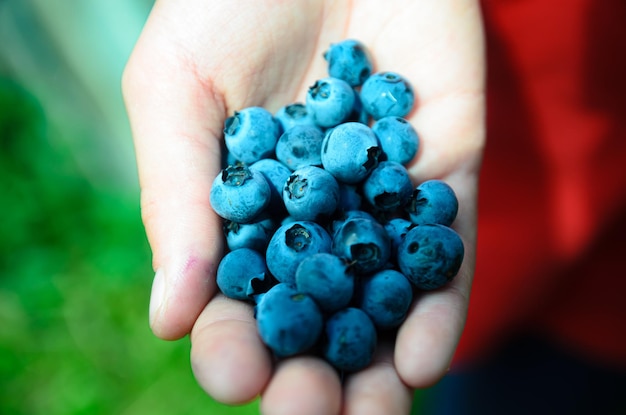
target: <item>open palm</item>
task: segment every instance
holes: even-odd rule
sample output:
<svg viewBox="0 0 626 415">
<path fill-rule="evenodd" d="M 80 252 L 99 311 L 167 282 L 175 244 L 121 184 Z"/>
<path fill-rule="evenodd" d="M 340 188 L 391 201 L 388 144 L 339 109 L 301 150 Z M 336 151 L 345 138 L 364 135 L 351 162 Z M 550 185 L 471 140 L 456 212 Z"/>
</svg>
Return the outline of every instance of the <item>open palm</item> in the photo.
<svg viewBox="0 0 626 415">
<path fill-rule="evenodd" d="M 484 136 L 484 63 L 480 12 L 477 0 L 393 0 L 383 3 L 375 0 L 345 1 L 184 1 L 158 0 L 127 66 L 123 86 L 136 148 L 141 188 L 142 214 L 157 270 L 152 292 L 150 314 L 152 330 L 160 337 L 173 340 L 191 332 L 193 370 L 201 386 L 220 402 L 241 403 L 261 395 L 264 413 L 390 413 L 397 414 L 409 412 L 412 388 L 430 386 L 446 372 L 464 325 L 473 272 L 477 181 Z M 342 381 L 326 362 L 312 357 L 297 357 L 275 364 L 257 334 L 251 307 L 218 294 L 214 277 L 223 249 L 222 225 L 208 203 L 211 182 L 220 169 L 221 132 L 225 118 L 234 111 L 254 104 L 273 110 L 291 102 L 303 101 L 307 88 L 317 79 L 327 75 L 322 54 L 330 44 L 347 38 L 360 39 L 371 52 L 376 70 L 394 70 L 409 79 L 416 93 L 416 108 L 408 117 L 421 136 L 420 151 L 408 169 L 415 181 L 441 177 L 454 187 L 461 207 L 454 225 L 466 244 L 466 260 L 457 278 L 446 288 L 418 296 L 394 343 L 381 341 L 374 365 Z"/>
</svg>

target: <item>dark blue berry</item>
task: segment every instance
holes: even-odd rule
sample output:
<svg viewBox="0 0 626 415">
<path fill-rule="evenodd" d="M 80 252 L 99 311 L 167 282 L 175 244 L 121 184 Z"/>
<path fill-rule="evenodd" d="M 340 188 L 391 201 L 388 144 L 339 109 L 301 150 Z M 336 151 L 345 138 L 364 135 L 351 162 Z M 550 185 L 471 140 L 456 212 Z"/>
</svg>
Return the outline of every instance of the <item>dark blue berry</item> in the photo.
<svg viewBox="0 0 626 415">
<path fill-rule="evenodd" d="M 286 284 L 277 284 L 267 291 L 259 300 L 255 308 L 255 315 L 259 334 L 264 343 L 279 357 L 288 357 L 306 352 L 315 345 L 322 332 L 324 323 L 321 312 L 313 299 L 306 294 L 298 292 L 292 287 Z"/>
<path fill-rule="evenodd" d="M 278 281 L 291 284 L 295 284 L 295 273 L 298 266 L 302 260 L 311 255 L 322 252 L 330 252 L 332 240 L 325 229 L 320 225 L 311 221 L 291 221 L 279 227 L 271 238 L 266 251 L 266 260 L 267 266 L 272 274 Z"/>
<path fill-rule="evenodd" d="M 384 224 L 385 230 L 386 230 L 391 242 L 391 257 L 396 259 L 397 253 L 397 249 L 406 234 L 411 228 L 415 226 L 412 222 L 404 218 L 398 217 L 393 218 Z"/>
<path fill-rule="evenodd" d="M 265 260 L 262 254 L 255 250 L 247 248 L 242 248 L 228 252 L 221 260 L 216 273 L 216 282 L 219 288 L 224 295 L 230 298 L 247 301 L 252 300 L 255 295 L 267 289 L 267 285 L 270 280 L 267 271 Z"/>
<path fill-rule="evenodd" d="M 260 214 L 263 210 L 270 202 L 271 192 L 269 185 L 263 175 L 254 171 L 243 165 L 232 165 L 221 171 L 213 181 L 210 193 L 210 201 L 211 205 L 217 214 L 223 218 L 232 221 L 242 223 L 251 221 Z"/>
<path fill-rule="evenodd" d="M 276 144 L 276 158 L 288 167 L 292 171 L 305 166 L 321 166 L 321 150 L 324 134 L 318 127 L 303 125 L 301 126 L 295 126 L 283 133 Z"/>
<path fill-rule="evenodd" d="M 351 261 L 356 272 L 361 273 L 370 273 L 375 272 L 383 268 L 387 263 L 390 257 L 391 251 L 391 242 L 383 226 L 375 220 L 369 219 L 362 217 L 354 217 L 344 221 L 336 230 L 333 236 L 332 245 L 332 253 L 340 257 L 346 258 Z"/>
<path fill-rule="evenodd" d="M 393 269 L 385 269 L 362 279 L 359 291 L 359 297 L 358 306 L 369 316 L 376 327 L 383 329 L 391 329 L 399 326 L 405 319 L 413 298 L 412 287 L 407 278 L 401 273 Z"/>
<path fill-rule="evenodd" d="M 324 128 L 333 127 L 347 120 L 354 108 L 355 94 L 351 86 L 343 80 L 336 78 L 328 77 L 316 81 L 308 90 L 306 98 L 306 105 L 307 111 L 311 113 L 317 125 Z"/>
<path fill-rule="evenodd" d="M 283 201 L 282 192 L 284 185 L 291 173 L 291 170 L 282 163 L 277 160 L 269 158 L 262 159 L 250 165 L 248 169 L 261 173 L 268 183 L 271 193 L 269 205 L 267 207 L 267 211 L 276 217 L 280 217 L 286 212 Z"/>
<path fill-rule="evenodd" d="M 365 219 L 373 221 L 376 221 L 376 218 L 370 213 L 363 210 L 356 209 L 354 210 L 349 210 L 343 211 L 332 221 L 331 225 L 331 229 L 333 237 L 340 228 L 348 221 L 354 219 Z"/>
<path fill-rule="evenodd" d="M 423 290 L 433 290 L 441 287 L 453 280 L 461 267 L 464 255 L 464 245 L 459 235 L 451 228 L 436 224 L 426 224 L 416 226 L 407 232 L 402 242 L 398 248 L 397 259 L 398 265 L 401 271 L 416 288 Z"/>
<path fill-rule="evenodd" d="M 391 72 L 380 72 L 372 75 L 365 81 L 360 92 L 361 100 L 366 111 L 376 120 L 389 116 L 406 117 L 412 109 L 414 102 L 414 94 L 413 89 L 407 80 L 397 73 Z"/>
<path fill-rule="evenodd" d="M 323 349 L 323 354 L 326 360 L 337 369 L 344 372 L 355 372 L 368 366 L 371 362 L 376 349 L 377 337 L 376 327 L 366 313 L 358 308 L 348 307 L 337 312 L 326 321 L 325 328 L 325 343 Z"/>
<path fill-rule="evenodd" d="M 324 57 L 328 63 L 328 72 L 330 76 L 342 79 L 352 86 L 360 86 L 371 75 L 373 66 L 366 49 L 362 43 L 356 40 L 348 39 L 337 43 L 331 44 L 328 50 L 324 53 Z"/>
<path fill-rule="evenodd" d="M 223 228 L 229 250 L 233 250 L 241 248 L 248 248 L 256 250 L 263 253 L 276 228 L 276 221 L 273 216 L 268 214 L 267 212 L 263 212 L 251 222 L 245 223 L 239 223 L 227 220 L 224 220 Z"/>
<path fill-rule="evenodd" d="M 339 200 L 339 186 L 335 178 L 328 172 L 321 168 L 313 166 L 305 166 L 293 172 L 288 179 L 283 189 L 283 201 L 288 212 L 295 220 L 317 220 L 331 215 L 336 210 Z"/>
<path fill-rule="evenodd" d="M 323 167 L 340 181 L 345 183 L 354 184 L 361 182 L 378 165 L 378 161 L 381 151 L 376 136 L 368 126 L 357 122 L 348 122 L 337 126 L 326 133 L 322 146 L 321 156 Z"/>
<path fill-rule="evenodd" d="M 394 116 L 382 117 L 372 125 L 372 129 L 378 138 L 383 152 L 387 160 L 397 162 L 404 165 L 408 164 L 414 158 L 418 151 L 419 147 L 419 137 L 413 126 L 405 118 Z"/>
<path fill-rule="evenodd" d="M 413 223 L 418 225 L 427 224 L 439 224 L 447 226 L 451 225 L 455 219 L 458 212 L 458 200 L 454 191 L 447 183 L 441 180 L 434 179 L 423 182 L 415 188 L 411 196 L 407 205 L 407 210 L 410 219 Z"/>
<path fill-rule="evenodd" d="M 279 123 L 268 110 L 261 107 L 248 107 L 236 112 L 232 116 L 227 118 L 224 125 L 224 138 L 226 147 L 236 160 L 249 164 L 259 160 L 273 155 L 276 143 L 282 131 Z"/>
<path fill-rule="evenodd" d="M 334 255 L 327 253 L 318 253 L 305 258 L 299 265 L 296 271 L 295 278 L 296 287 L 298 291 L 308 294 L 313 298 L 323 311 L 329 312 L 333 312 L 347 306 L 353 296 L 354 288 L 354 276 L 347 261 Z"/>
<path fill-rule="evenodd" d="M 303 103 L 294 103 L 281 107 L 274 115 L 275 119 L 281 124 L 283 132 L 292 128 L 292 127 L 304 125 L 309 126 L 317 126 L 314 119 Z"/>
<path fill-rule="evenodd" d="M 391 211 L 404 206 L 413 192 L 413 186 L 406 168 L 402 165 L 396 162 L 390 161 L 384 161 L 379 163 L 377 167 L 373 169 L 371 173 L 365 180 L 363 184 L 363 193 L 367 201 L 378 210 L 385 211 Z"/>
</svg>

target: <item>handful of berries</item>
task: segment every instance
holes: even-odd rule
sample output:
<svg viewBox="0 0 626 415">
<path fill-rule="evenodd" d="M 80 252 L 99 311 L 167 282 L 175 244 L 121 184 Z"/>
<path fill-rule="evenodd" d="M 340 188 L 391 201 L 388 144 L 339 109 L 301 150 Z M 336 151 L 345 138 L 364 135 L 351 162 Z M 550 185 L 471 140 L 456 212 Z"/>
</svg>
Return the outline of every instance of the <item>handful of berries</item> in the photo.
<svg viewBox="0 0 626 415">
<path fill-rule="evenodd" d="M 369 53 L 359 41 L 345 40 L 329 46 L 324 56 L 328 64 L 328 77 L 318 80 L 309 88 L 305 102 L 286 105 L 274 114 L 261 107 L 246 107 L 225 120 L 224 132 L 226 152 L 224 167 L 212 184 L 210 202 L 216 213 L 224 219 L 224 231 L 228 249 L 217 269 L 217 285 L 225 296 L 253 304 L 260 338 L 279 359 L 306 353 L 320 355 L 341 372 L 355 372 L 371 363 L 379 333 L 395 330 L 404 320 L 416 292 L 438 289 L 455 278 L 463 261 L 464 247 L 460 236 L 450 227 L 457 215 L 458 201 L 451 187 L 443 181 L 434 179 L 413 185 L 405 166 L 417 156 L 420 143 L 418 134 L 406 118 L 414 105 L 414 93 L 409 81 L 395 72 L 374 72 Z"/>
</svg>

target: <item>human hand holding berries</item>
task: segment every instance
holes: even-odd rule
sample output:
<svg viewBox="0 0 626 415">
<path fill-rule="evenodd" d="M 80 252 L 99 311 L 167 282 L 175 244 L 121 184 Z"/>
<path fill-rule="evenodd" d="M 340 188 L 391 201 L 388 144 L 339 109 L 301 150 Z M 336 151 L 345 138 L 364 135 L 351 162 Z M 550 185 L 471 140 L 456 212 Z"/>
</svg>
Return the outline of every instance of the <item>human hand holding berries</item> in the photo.
<svg viewBox="0 0 626 415">
<path fill-rule="evenodd" d="M 200 385 L 220 402 L 240 403 L 262 394 L 262 407 L 265 413 L 365 413 L 358 408 L 379 408 L 378 413 L 406 413 L 411 403 L 411 388 L 427 386 L 444 374 L 463 327 L 472 276 L 477 178 L 483 141 L 483 48 L 478 1 L 451 0 L 435 2 L 397 1 L 383 5 L 377 1 L 341 2 L 300 2 L 254 1 L 237 3 L 191 0 L 183 3 L 158 0 L 126 69 L 124 90 L 135 141 L 141 186 L 142 212 L 157 271 L 151 301 L 151 326 L 158 337 L 173 339 L 192 332 L 192 366 Z M 211 181 L 220 171 L 220 140 L 225 119 L 236 110 L 256 104 L 274 111 L 288 102 L 302 101 L 312 83 L 327 73 L 322 56 L 329 44 L 347 38 L 359 39 L 370 49 L 376 68 L 401 72 L 415 88 L 416 106 L 408 118 L 420 134 L 421 151 L 408 168 L 414 181 L 442 178 L 453 187 L 459 199 L 459 213 L 454 225 L 466 244 L 466 259 L 457 278 L 447 288 L 419 296 L 398 334 L 395 348 L 382 344 L 374 364 L 342 382 L 328 364 L 311 356 L 287 359 L 274 368 L 269 354 L 257 335 L 251 307 L 218 295 L 214 277 L 224 247 L 221 222 L 208 203 Z"/>
</svg>

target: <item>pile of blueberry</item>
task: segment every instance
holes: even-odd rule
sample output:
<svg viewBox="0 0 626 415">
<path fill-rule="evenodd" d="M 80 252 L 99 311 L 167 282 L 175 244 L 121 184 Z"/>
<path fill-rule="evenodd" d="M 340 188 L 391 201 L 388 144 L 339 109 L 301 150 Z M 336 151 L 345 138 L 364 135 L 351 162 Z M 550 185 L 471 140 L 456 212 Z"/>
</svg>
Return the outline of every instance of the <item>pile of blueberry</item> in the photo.
<svg viewBox="0 0 626 415">
<path fill-rule="evenodd" d="M 359 41 L 346 40 L 331 45 L 325 53 L 329 77 L 317 80 L 308 90 L 305 103 L 295 103 L 285 106 L 273 114 L 261 107 L 246 107 L 227 119 L 224 126 L 225 159 L 223 169 L 213 182 L 210 197 L 211 206 L 224 220 L 224 231 L 228 249 L 217 269 L 217 284 L 225 296 L 254 304 L 259 336 L 277 358 L 309 353 L 321 356 L 341 372 L 359 371 L 370 363 L 380 334 L 394 331 L 404 320 L 416 292 L 440 288 L 456 276 L 463 260 L 464 248 L 459 236 L 450 226 L 457 215 L 458 201 L 451 187 L 441 180 L 429 180 L 414 186 L 404 166 L 417 155 L 420 137 L 406 118 L 414 105 L 414 93 L 409 81 L 395 72 L 374 72 L 370 54 Z"/>
</svg>

